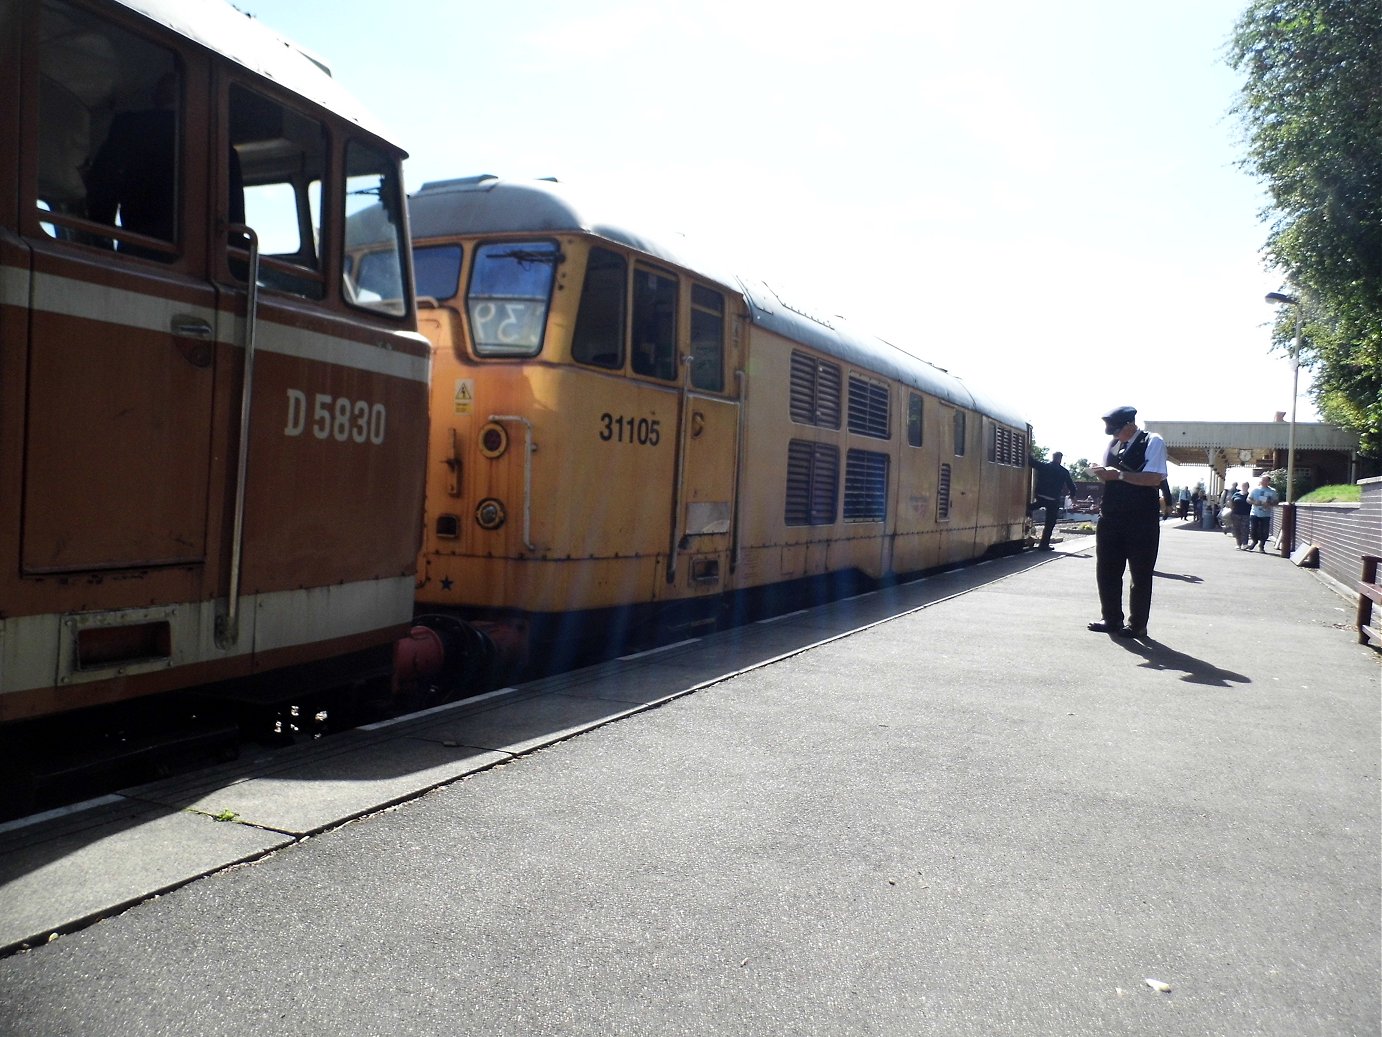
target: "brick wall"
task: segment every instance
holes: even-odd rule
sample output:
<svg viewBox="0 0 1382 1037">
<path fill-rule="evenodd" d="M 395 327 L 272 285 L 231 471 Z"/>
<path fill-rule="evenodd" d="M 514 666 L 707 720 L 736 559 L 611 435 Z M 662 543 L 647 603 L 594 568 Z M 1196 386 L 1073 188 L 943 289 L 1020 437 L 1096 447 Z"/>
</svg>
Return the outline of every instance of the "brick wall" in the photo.
<svg viewBox="0 0 1382 1037">
<path fill-rule="evenodd" d="M 1296 504 L 1295 548 L 1312 544 L 1318 547 L 1320 570 L 1356 596 L 1356 583 L 1361 575 L 1361 554 L 1382 554 L 1382 477 L 1361 481 L 1362 494 L 1360 504 Z"/>
</svg>

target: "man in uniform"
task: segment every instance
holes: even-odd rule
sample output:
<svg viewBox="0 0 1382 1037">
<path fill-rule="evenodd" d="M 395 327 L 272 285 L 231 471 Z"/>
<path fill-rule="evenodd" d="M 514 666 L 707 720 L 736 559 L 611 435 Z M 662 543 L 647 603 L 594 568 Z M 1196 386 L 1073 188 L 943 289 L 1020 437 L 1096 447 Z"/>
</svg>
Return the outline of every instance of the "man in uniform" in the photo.
<svg viewBox="0 0 1382 1037">
<path fill-rule="evenodd" d="M 1063 454 L 1055 451 L 1050 462 L 1043 462 L 1031 458 L 1030 465 L 1036 472 L 1035 498 L 1038 506 L 1043 507 L 1045 515 L 1044 528 L 1038 549 L 1049 550 L 1052 533 L 1066 496 L 1074 497 L 1076 488 L 1068 471 L 1062 464 Z"/>
<path fill-rule="evenodd" d="M 1106 451 L 1102 465 L 1092 465 L 1089 470 L 1104 483 L 1103 501 L 1096 530 L 1096 575 L 1102 618 L 1088 625 L 1090 630 L 1130 638 L 1146 637 L 1152 594 L 1153 572 L 1159 548 L 1158 494 L 1162 480 L 1167 479 L 1167 455 L 1163 437 L 1137 428 L 1135 407 L 1123 406 L 1104 415 L 1105 433 L 1113 437 Z M 1126 626 L 1122 604 L 1123 573 L 1126 567 L 1130 574 L 1129 606 Z"/>
</svg>

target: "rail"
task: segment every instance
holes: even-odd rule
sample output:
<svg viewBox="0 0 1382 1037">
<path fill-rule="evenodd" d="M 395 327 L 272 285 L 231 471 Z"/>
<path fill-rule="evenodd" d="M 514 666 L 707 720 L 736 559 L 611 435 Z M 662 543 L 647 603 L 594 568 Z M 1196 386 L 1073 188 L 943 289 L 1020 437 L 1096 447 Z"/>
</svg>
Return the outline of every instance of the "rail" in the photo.
<svg viewBox="0 0 1382 1037">
<path fill-rule="evenodd" d="M 677 435 L 677 445 L 674 462 L 673 494 L 671 522 L 671 535 L 666 572 L 666 581 L 669 585 L 675 583 L 683 522 L 682 509 L 684 489 L 687 430 L 690 424 L 689 412 L 690 374 L 694 356 L 689 354 L 682 358 L 682 369 L 679 389 Z"/>
<path fill-rule="evenodd" d="M 260 257 L 260 243 L 255 231 L 246 225 L 233 225 L 227 228 L 230 235 L 243 234 L 248 246 L 248 265 L 243 347 L 244 351 L 237 465 L 233 511 L 233 524 L 226 612 L 218 627 L 216 640 L 220 648 L 232 647 L 239 639 L 240 582 L 243 559 L 244 517 L 250 444 L 250 422 L 253 398 Z"/>
</svg>

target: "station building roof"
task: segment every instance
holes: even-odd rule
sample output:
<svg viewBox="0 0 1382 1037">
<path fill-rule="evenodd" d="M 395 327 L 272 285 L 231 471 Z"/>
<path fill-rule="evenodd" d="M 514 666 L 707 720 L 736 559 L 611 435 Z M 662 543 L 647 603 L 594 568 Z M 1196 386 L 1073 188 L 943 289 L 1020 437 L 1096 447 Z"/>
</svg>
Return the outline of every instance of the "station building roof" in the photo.
<svg viewBox="0 0 1382 1037">
<path fill-rule="evenodd" d="M 1169 460 L 1178 464 L 1216 467 L 1220 465 L 1231 467 L 1248 466 L 1289 448 L 1291 424 L 1287 421 L 1241 422 L 1147 421 L 1146 428 L 1161 435 L 1165 441 Z M 1314 451 L 1336 452 L 1352 457 L 1359 449 L 1359 436 L 1325 423 L 1297 422 L 1295 426 L 1295 448 L 1297 452 Z"/>
</svg>

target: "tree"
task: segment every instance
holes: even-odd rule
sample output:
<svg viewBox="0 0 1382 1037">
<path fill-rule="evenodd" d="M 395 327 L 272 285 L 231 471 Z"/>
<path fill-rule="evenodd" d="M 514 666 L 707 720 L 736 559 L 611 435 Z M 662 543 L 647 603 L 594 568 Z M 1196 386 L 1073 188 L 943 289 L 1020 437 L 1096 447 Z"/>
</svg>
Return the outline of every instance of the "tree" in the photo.
<svg viewBox="0 0 1382 1037">
<path fill-rule="evenodd" d="M 1240 165 L 1266 183 L 1271 203 L 1262 216 L 1270 223 L 1263 255 L 1288 276 L 1290 292 L 1302 300 L 1304 333 L 1300 361 L 1314 372 L 1312 394 L 1323 417 L 1360 435 L 1363 454 L 1382 457 L 1382 0 L 1253 0 L 1238 20 L 1229 48 L 1228 64 L 1246 77 L 1234 110 L 1245 128 L 1247 153 Z M 1276 346 L 1288 351 L 1294 344 L 1295 312 L 1283 306 L 1274 331 Z"/>
<path fill-rule="evenodd" d="M 1099 481 L 1089 472 L 1090 462 L 1085 458 L 1081 458 L 1072 463 L 1063 462 L 1074 482 L 1094 482 Z M 1038 461 L 1046 461 L 1050 459 L 1050 452 L 1048 447 L 1033 444 L 1031 450 L 1032 459 Z"/>
<path fill-rule="evenodd" d="M 1085 458 L 1081 458 L 1068 466 L 1073 481 L 1078 482 L 1089 482 L 1098 481 L 1090 472 L 1090 462 Z"/>
</svg>

